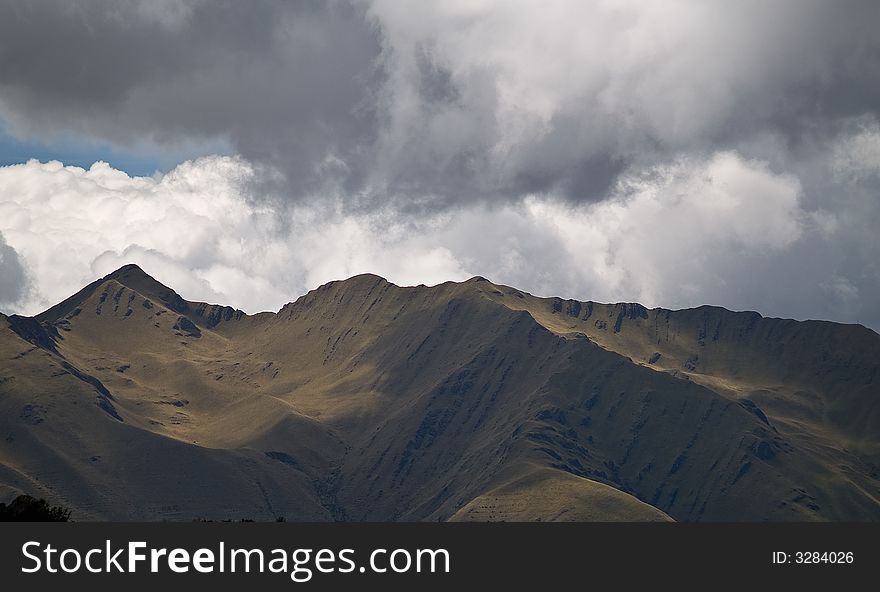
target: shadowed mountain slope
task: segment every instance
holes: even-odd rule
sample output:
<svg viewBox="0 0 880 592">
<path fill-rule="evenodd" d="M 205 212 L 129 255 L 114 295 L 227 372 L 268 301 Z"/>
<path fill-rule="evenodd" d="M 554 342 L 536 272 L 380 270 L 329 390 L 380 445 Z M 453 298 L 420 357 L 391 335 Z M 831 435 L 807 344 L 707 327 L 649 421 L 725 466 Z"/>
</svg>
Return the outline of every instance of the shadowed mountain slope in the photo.
<svg viewBox="0 0 880 592">
<path fill-rule="evenodd" d="M 36 317 L 0 317 L 0 497 L 26 492 L 72 508 L 75 518 L 144 519 L 238 518 L 308 520 L 875 520 L 880 518 L 876 386 L 880 336 L 862 327 L 772 319 L 708 307 L 686 311 L 647 310 L 637 305 L 607 305 L 539 298 L 477 278 L 461 283 L 402 288 L 370 274 L 326 284 L 275 312 L 250 316 L 228 307 L 188 302 L 134 266 L 125 266 Z"/>
</svg>

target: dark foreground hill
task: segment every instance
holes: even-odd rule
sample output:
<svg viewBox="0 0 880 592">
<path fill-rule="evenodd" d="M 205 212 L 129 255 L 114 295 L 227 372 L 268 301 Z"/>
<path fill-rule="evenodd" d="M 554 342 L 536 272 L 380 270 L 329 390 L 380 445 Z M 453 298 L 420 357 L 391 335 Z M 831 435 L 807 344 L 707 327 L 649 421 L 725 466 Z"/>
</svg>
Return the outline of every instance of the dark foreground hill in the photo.
<svg viewBox="0 0 880 592">
<path fill-rule="evenodd" d="M 321 286 L 275 313 L 248 315 L 227 307 L 188 302 L 134 266 L 125 266 L 35 318 L 0 316 L 0 502 L 23 492 L 72 509 L 74 519 L 147 520 L 236 519 L 345 520 L 880 520 L 880 335 L 860 326 L 772 319 L 710 307 L 678 311 L 539 298 L 477 278 L 461 283 L 401 288 L 369 274 Z"/>
</svg>

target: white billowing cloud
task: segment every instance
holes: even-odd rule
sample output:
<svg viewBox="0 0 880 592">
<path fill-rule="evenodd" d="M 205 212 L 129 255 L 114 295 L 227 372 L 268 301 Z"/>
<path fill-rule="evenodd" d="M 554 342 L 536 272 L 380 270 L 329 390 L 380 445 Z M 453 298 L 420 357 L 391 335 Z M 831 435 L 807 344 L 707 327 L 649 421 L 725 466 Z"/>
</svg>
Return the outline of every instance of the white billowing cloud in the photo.
<svg viewBox="0 0 880 592">
<path fill-rule="evenodd" d="M 186 163 L 162 178 L 132 178 L 104 163 L 97 162 L 88 170 L 64 166 L 56 161 L 43 164 L 33 161 L 0 169 L 0 226 L 28 268 L 38 293 L 24 311 L 34 312 L 78 290 L 85 280 L 109 272 L 110 253 L 155 251 L 151 256 L 173 262 L 180 290 L 215 296 L 207 284 L 188 273 L 217 257 L 210 251 L 221 248 L 224 232 L 253 233 L 259 229 L 260 213 L 248 211 L 236 188 L 251 171 L 246 165 L 232 159 L 212 158 L 198 164 Z"/>
<path fill-rule="evenodd" d="M 367 271 L 383 274 L 402 283 L 434 282 L 467 278 L 447 249 L 431 244 L 429 239 L 398 224 L 389 226 L 379 213 L 349 218 L 304 206 L 281 213 L 246 197 L 255 169 L 244 160 L 228 157 L 209 157 L 183 163 L 164 176 L 132 178 L 100 161 L 87 170 L 64 166 L 58 162 L 40 163 L 36 161 L 0 168 L 0 230 L 25 263 L 37 290 L 30 300 L 9 309 L 34 314 L 80 289 L 84 284 L 132 261 L 189 298 L 231 304 L 252 312 L 275 309 L 317 284 Z"/>
<path fill-rule="evenodd" d="M 683 160 L 624 180 L 616 197 L 585 208 L 578 208 L 531 199 L 525 203 L 528 213 L 559 238 L 570 261 L 579 262 L 582 277 L 594 284 L 591 291 L 604 300 L 637 300 L 647 305 L 684 306 L 699 303 L 725 286 L 732 261 L 786 250 L 800 238 L 811 219 L 800 207 L 800 184 L 794 177 L 772 173 L 764 163 L 746 160 L 734 153 L 717 153 L 707 161 Z"/>
<path fill-rule="evenodd" d="M 813 292 L 815 301 L 827 300 L 830 289 L 857 312 L 859 297 L 846 277 L 835 275 L 804 277 L 802 286 L 776 283 L 760 263 L 779 259 L 834 232 L 833 214 L 804 212 L 798 179 L 731 152 L 720 152 L 707 159 L 686 158 L 626 175 L 609 198 L 599 203 L 576 205 L 544 195 L 533 195 L 518 205 L 480 205 L 417 219 L 389 209 L 356 214 L 320 201 L 317 205 L 275 206 L 247 197 L 255 167 L 240 158 L 214 156 L 184 163 L 163 176 L 135 179 L 99 161 L 88 170 L 37 161 L 0 168 L 0 231 L 17 254 L 33 285 L 26 300 L 6 306 L 5 312 L 36 313 L 70 295 L 90 281 L 132 261 L 189 299 L 229 304 L 251 312 L 276 309 L 322 283 L 364 272 L 377 273 L 400 285 L 432 284 L 479 275 L 540 294 L 606 301 L 639 301 L 650 306 L 685 306 L 710 303 L 787 315 L 785 294 Z M 737 280 L 766 273 L 765 281 L 742 282 L 757 289 L 744 293 Z"/>
</svg>

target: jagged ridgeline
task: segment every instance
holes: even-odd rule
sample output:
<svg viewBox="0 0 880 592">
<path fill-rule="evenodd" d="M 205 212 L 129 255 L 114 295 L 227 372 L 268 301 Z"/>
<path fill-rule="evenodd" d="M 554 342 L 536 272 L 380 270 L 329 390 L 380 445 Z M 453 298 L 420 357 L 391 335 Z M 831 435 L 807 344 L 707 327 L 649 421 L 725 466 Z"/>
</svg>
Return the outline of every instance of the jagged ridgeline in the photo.
<svg viewBox="0 0 880 592">
<path fill-rule="evenodd" d="M 0 502 L 24 492 L 72 510 L 74 519 L 145 520 L 239 519 L 336 520 L 676 520 L 685 521 L 880 520 L 880 382 L 880 335 L 861 326 L 773 319 L 711 307 L 678 311 L 539 298 L 477 277 L 466 282 L 402 288 L 370 274 L 325 284 L 275 313 L 249 315 L 228 307 L 189 302 L 136 267 L 125 266 L 36 317 L 0 316 Z"/>
</svg>

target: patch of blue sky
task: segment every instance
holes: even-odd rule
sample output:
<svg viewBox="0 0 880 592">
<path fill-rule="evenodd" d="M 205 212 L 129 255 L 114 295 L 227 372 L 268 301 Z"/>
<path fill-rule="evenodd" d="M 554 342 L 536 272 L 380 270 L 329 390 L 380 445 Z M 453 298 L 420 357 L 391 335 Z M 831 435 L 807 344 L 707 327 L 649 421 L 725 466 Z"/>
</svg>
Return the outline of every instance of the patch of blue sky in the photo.
<svg viewBox="0 0 880 592">
<path fill-rule="evenodd" d="M 6 130 L 0 121 L 0 166 L 24 163 L 32 159 L 44 162 L 55 160 L 69 166 L 76 166 L 88 169 L 95 161 L 103 161 L 131 176 L 151 176 L 157 173 L 164 173 L 186 160 L 212 154 L 230 155 L 234 153 L 226 142 L 220 141 L 197 143 L 182 143 L 169 146 L 150 143 L 132 147 L 122 147 L 90 138 L 65 137 L 48 140 L 40 140 L 17 137 Z"/>
</svg>

